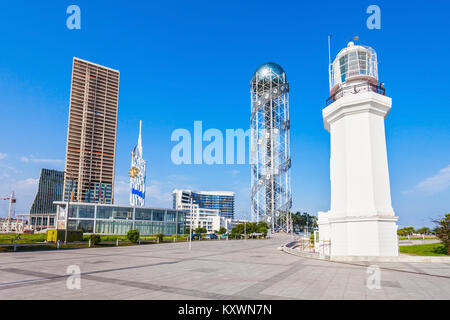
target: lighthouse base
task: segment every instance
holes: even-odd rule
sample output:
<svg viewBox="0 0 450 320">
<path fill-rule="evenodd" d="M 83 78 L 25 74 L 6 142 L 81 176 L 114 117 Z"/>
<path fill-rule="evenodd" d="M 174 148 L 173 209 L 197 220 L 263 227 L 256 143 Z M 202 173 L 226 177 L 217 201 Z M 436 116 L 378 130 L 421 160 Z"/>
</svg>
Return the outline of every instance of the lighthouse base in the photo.
<svg viewBox="0 0 450 320">
<path fill-rule="evenodd" d="M 397 229 L 396 223 L 399 218 L 391 215 L 387 216 L 379 215 L 375 216 L 345 217 L 333 218 L 332 212 L 319 212 L 318 227 L 319 225 L 319 243 L 328 243 L 331 247 L 328 254 L 332 257 L 337 256 L 370 256 L 374 257 L 387 256 L 399 256 Z"/>
</svg>

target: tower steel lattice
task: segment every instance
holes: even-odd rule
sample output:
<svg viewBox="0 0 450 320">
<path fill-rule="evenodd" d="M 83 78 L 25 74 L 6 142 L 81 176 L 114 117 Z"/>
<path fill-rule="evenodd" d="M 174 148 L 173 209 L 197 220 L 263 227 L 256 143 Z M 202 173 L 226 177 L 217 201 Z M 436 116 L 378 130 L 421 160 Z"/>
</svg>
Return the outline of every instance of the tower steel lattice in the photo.
<svg viewBox="0 0 450 320">
<path fill-rule="evenodd" d="M 291 167 L 290 146 L 289 94 L 289 85 L 284 70 L 277 63 L 267 63 L 260 66 L 251 80 L 251 178 L 252 182 L 251 191 L 251 202 L 253 218 L 257 221 L 266 221 L 273 233 L 280 229 L 290 233 L 289 213 L 292 204 L 290 171 Z"/>
</svg>

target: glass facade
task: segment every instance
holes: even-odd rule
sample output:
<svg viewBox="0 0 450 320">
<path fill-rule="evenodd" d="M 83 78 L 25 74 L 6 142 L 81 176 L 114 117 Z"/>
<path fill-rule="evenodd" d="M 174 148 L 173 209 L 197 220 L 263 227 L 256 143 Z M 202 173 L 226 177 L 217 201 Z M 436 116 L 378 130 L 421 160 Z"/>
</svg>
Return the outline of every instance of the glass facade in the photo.
<svg viewBox="0 0 450 320">
<path fill-rule="evenodd" d="M 63 192 L 64 172 L 55 170 L 46 169 L 42 169 L 39 181 L 38 190 L 30 210 L 30 214 L 39 214 L 56 213 L 56 206 L 53 201 L 61 201 L 62 199 Z"/>
<path fill-rule="evenodd" d="M 150 235 L 162 233 L 166 235 L 185 234 L 185 211 L 181 210 L 131 207 L 129 206 L 122 206 L 95 204 L 82 204 L 78 202 L 69 204 L 69 209 L 68 224 L 69 230 L 81 230 L 85 233 L 105 234 L 116 235 L 124 235 L 131 229 L 138 229 L 141 235 Z M 58 218 L 66 211 L 67 202 L 57 202 L 58 208 Z"/>
</svg>

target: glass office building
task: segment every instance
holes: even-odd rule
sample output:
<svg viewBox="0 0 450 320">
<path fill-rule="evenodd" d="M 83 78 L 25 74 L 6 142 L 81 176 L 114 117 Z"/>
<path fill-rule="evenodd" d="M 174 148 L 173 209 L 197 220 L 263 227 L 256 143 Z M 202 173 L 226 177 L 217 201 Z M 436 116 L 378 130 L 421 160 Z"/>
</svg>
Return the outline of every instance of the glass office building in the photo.
<svg viewBox="0 0 450 320">
<path fill-rule="evenodd" d="M 81 230 L 85 233 L 91 234 L 120 235 L 124 235 L 131 229 L 138 229 L 141 235 L 163 234 L 168 235 L 184 234 L 186 225 L 185 222 L 185 211 L 180 210 L 153 208 L 143 208 L 139 207 L 125 206 L 72 202 L 69 204 L 68 225 L 69 230 Z M 65 221 L 67 210 L 67 202 L 55 202 L 57 205 L 57 216 L 58 222 Z"/>
<path fill-rule="evenodd" d="M 63 192 L 64 172 L 50 169 L 42 169 L 39 181 L 38 189 L 30 210 L 29 218 L 29 226 L 34 230 L 39 231 L 41 230 L 55 227 L 55 217 L 57 208 L 53 201 L 61 201 L 63 197 Z"/>
<path fill-rule="evenodd" d="M 56 206 L 53 201 L 58 201 L 62 200 L 63 188 L 64 176 L 64 172 L 62 171 L 47 169 L 42 169 L 39 181 L 38 190 L 30 210 L 30 214 L 41 214 L 56 213 Z"/>
</svg>

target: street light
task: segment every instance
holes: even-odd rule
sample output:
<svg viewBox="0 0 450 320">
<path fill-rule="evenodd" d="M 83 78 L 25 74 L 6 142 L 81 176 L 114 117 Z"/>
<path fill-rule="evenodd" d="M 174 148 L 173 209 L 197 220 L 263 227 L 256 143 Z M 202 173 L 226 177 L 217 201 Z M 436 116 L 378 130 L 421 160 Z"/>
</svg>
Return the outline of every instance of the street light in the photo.
<svg viewBox="0 0 450 320">
<path fill-rule="evenodd" d="M 246 231 L 246 222 L 247 214 L 245 211 L 244 218 L 244 239 L 247 240 Z"/>
<path fill-rule="evenodd" d="M 190 228 L 189 245 L 189 250 L 191 250 L 192 246 L 192 227 L 193 213 L 193 209 L 192 204 L 193 206 L 192 197 L 190 200 Z"/>
<path fill-rule="evenodd" d="M 73 194 L 73 184 L 74 182 L 73 177 L 71 180 L 71 188 L 70 193 L 67 199 L 67 204 L 65 222 L 65 239 L 64 244 L 67 245 L 68 231 L 68 220 L 70 201 L 70 194 Z M 67 179 L 67 171 L 64 171 L 64 172 Z M 72 170 L 70 170 L 70 173 L 72 177 L 72 175 Z"/>
</svg>

